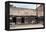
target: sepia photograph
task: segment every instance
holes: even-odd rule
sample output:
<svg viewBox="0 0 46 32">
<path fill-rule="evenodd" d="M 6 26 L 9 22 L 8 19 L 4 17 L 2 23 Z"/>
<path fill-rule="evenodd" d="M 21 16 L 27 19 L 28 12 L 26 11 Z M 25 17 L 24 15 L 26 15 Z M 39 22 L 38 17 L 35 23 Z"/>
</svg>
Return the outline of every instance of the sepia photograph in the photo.
<svg viewBox="0 0 46 32">
<path fill-rule="evenodd" d="M 9 20 L 10 24 L 9 22 L 9 28 L 12 29 L 27 29 L 30 28 L 28 29 L 35 28 L 43 28 L 44 26 L 44 5 L 42 4 L 38 4 L 34 3 L 36 4 L 31 3 L 33 4 L 29 3 L 31 4 L 24 2 L 26 3 L 9 3 L 10 7 L 9 8 L 9 14 L 7 14 L 11 16 L 9 16 Z"/>
</svg>

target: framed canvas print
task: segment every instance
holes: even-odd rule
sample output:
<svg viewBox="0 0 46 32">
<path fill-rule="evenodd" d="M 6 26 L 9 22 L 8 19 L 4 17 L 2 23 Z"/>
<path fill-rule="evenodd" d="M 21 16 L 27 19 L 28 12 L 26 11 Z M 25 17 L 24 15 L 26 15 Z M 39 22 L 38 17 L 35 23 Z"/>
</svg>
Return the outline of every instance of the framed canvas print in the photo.
<svg viewBox="0 0 46 32">
<path fill-rule="evenodd" d="M 9 30 L 7 31 L 12 30 L 21 30 L 34 29 L 44 29 L 45 27 L 45 4 L 44 3 L 40 3 L 30 2 L 23 2 L 11 1 L 6 1 L 5 4 L 5 30 Z"/>
</svg>

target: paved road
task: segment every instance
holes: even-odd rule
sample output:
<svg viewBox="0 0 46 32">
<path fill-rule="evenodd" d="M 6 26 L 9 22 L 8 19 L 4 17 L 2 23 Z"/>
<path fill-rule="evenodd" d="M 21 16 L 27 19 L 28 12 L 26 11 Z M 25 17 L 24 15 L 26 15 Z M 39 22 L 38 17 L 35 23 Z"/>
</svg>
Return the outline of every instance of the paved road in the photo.
<svg viewBox="0 0 46 32">
<path fill-rule="evenodd" d="M 26 25 L 15 25 L 12 27 L 9 28 L 12 29 L 17 29 L 28 28 L 34 28 L 43 27 L 43 25 L 41 24 L 26 24 L 28 25 L 24 24 Z"/>
</svg>

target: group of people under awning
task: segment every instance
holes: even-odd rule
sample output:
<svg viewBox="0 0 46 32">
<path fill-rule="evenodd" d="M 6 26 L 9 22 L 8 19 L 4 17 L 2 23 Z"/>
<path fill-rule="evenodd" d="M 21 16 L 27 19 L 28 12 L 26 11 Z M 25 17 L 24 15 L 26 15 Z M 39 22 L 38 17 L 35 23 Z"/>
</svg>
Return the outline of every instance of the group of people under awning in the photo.
<svg viewBox="0 0 46 32">
<path fill-rule="evenodd" d="M 25 17 L 27 16 L 23 17 L 17 17 L 15 16 L 11 18 L 13 19 L 9 21 L 12 22 L 14 22 L 16 24 L 36 24 L 40 22 L 40 21 L 44 21 L 44 17 L 42 16 L 39 17 L 35 16 Z"/>
</svg>

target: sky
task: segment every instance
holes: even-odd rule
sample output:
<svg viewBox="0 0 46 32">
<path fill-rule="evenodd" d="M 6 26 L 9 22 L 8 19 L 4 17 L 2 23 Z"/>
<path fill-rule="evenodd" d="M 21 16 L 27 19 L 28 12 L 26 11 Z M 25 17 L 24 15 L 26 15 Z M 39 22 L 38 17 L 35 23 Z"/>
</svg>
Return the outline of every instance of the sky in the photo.
<svg viewBox="0 0 46 32">
<path fill-rule="evenodd" d="M 41 5 L 38 4 L 36 8 L 36 4 L 30 4 L 18 3 L 11 3 L 9 4 L 14 6 L 12 7 L 17 7 L 24 8 L 35 9 L 39 6 Z"/>
</svg>

